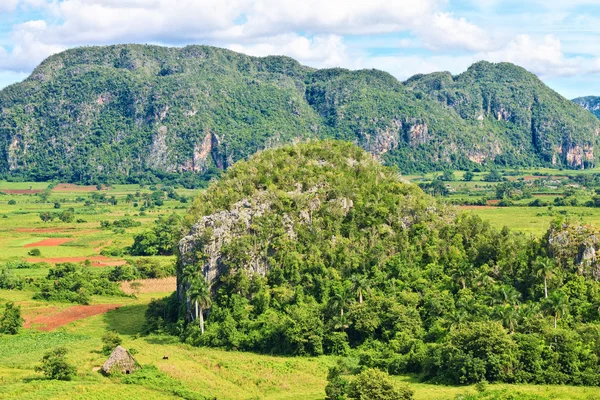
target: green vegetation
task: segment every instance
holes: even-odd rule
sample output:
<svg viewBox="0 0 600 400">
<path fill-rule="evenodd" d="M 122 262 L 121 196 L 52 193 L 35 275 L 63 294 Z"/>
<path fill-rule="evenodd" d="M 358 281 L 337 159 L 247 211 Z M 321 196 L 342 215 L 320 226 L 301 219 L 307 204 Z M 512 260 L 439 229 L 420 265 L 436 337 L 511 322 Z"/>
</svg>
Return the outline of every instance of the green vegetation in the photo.
<svg viewBox="0 0 600 400">
<path fill-rule="evenodd" d="M 360 367 L 381 369 L 392 374 L 419 374 L 426 380 L 448 383 L 506 382 L 598 385 L 600 329 L 600 285 L 593 256 L 599 247 L 596 228 L 556 219 L 542 238 L 494 228 L 474 215 L 456 213 L 410 184 L 401 183 L 395 170 L 382 167 L 360 148 L 340 142 L 323 142 L 284 147 L 261 153 L 237 164 L 195 200 L 185 220 L 186 227 L 195 226 L 180 244 L 179 272 L 186 295 L 194 306 L 197 293 L 205 293 L 205 276 L 214 287 L 205 331 L 192 319 L 203 314 L 191 307 L 182 316 L 190 321 L 182 333 L 169 301 L 163 302 L 162 317 L 170 316 L 168 329 L 179 334 L 189 344 L 276 354 L 311 355 L 331 354 L 358 358 Z"/>
<path fill-rule="evenodd" d="M 71 380 L 76 372 L 76 368 L 68 363 L 66 359 L 67 349 L 64 347 L 59 347 L 45 354 L 41 361 L 41 365 L 37 366 L 36 371 L 44 372 L 44 375 L 50 379 L 62 380 L 67 381 Z"/>
<path fill-rule="evenodd" d="M 400 167 L 403 172 L 437 170 L 441 164 L 463 169 L 494 166 L 542 166 L 591 167 L 596 160 L 588 156 L 597 144 L 596 133 L 600 123 L 589 113 L 558 95 L 527 71 L 510 64 L 477 63 L 457 77 L 442 73 L 413 77 L 403 84 L 385 72 L 374 70 L 351 71 L 340 69 L 313 70 L 285 57 L 251 57 L 206 45 L 177 48 L 138 45 L 74 48 L 46 59 L 24 82 L 10 86 L 0 92 L 0 149 L 0 174 L 12 180 L 57 180 L 92 184 L 169 182 L 187 187 L 202 187 L 225 168 L 259 150 L 298 140 L 332 138 L 355 141 L 367 150 Z M 151 197 L 135 204 L 159 204 L 162 199 Z"/>
<path fill-rule="evenodd" d="M 14 302 L 9 302 L 5 304 L 4 312 L 0 320 L 0 333 L 7 334 L 16 335 L 22 327 L 23 323 L 23 320 L 21 316 L 21 310 L 20 306 L 15 306 Z"/>
</svg>

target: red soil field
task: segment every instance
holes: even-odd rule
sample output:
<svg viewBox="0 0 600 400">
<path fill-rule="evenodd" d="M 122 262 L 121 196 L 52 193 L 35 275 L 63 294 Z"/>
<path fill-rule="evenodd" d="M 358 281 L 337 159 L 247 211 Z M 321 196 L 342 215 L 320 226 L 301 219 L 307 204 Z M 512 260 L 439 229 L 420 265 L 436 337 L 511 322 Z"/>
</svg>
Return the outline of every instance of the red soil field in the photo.
<svg viewBox="0 0 600 400">
<path fill-rule="evenodd" d="M 35 247 L 52 247 L 61 245 L 61 244 L 69 242 L 73 240 L 72 238 L 48 238 L 50 239 L 45 239 L 38 242 L 33 243 L 25 245 L 24 247 L 26 248 Z"/>
<path fill-rule="evenodd" d="M 487 205 L 495 205 L 499 203 L 501 201 L 497 200 L 487 200 Z"/>
<path fill-rule="evenodd" d="M 52 258 L 27 258 L 26 261 L 34 263 L 41 262 L 46 262 L 51 264 L 64 263 L 68 262 L 77 263 L 85 262 L 86 260 L 90 260 L 92 264 L 92 267 L 117 266 L 126 264 L 126 260 L 118 260 L 112 259 L 108 257 L 102 256 L 93 256 L 89 257 L 74 257 Z"/>
<path fill-rule="evenodd" d="M 80 305 L 71 307 L 59 312 L 55 312 L 57 307 L 48 307 L 47 311 L 44 315 L 30 316 L 24 316 L 25 322 L 23 327 L 28 328 L 34 326 L 38 329 L 44 331 L 51 331 L 57 328 L 65 325 L 71 322 L 86 318 L 95 315 L 102 314 L 122 306 L 121 304 L 102 304 L 98 305 Z"/>
</svg>

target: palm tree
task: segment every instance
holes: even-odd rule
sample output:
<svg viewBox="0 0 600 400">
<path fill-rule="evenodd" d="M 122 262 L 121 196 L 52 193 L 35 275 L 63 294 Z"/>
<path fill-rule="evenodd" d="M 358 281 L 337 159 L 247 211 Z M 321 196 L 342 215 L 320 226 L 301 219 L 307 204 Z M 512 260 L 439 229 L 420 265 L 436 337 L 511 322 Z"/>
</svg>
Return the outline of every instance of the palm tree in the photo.
<svg viewBox="0 0 600 400">
<path fill-rule="evenodd" d="M 203 278 L 199 278 L 194 280 L 187 292 L 191 302 L 195 303 L 195 308 L 196 318 L 199 319 L 199 324 L 201 329 L 201 333 L 204 334 L 204 311 L 208 309 L 212 305 L 211 297 L 211 293 L 210 286 L 207 281 Z"/>
<path fill-rule="evenodd" d="M 547 280 L 552 278 L 554 276 L 556 269 L 555 263 L 552 259 L 545 257 L 538 257 L 535 262 L 537 270 L 536 271 L 536 275 L 539 277 L 543 277 L 544 283 L 544 289 L 545 297 L 547 300 L 548 296 Z"/>
<path fill-rule="evenodd" d="M 510 334 L 514 333 L 516 327 L 518 323 L 518 315 L 517 310 L 513 307 L 509 305 L 503 305 L 505 306 L 500 306 L 496 308 L 495 312 L 496 316 L 500 319 L 503 325 L 508 331 Z"/>
<path fill-rule="evenodd" d="M 359 275 L 353 275 L 351 279 L 353 284 L 353 290 L 355 290 L 358 296 L 359 300 L 359 304 L 363 304 L 363 296 L 365 292 L 369 292 L 371 290 L 370 289 L 368 281 L 365 276 Z"/>
<path fill-rule="evenodd" d="M 457 282 L 461 284 L 462 289 L 466 289 L 467 280 L 473 276 L 474 271 L 473 266 L 465 262 L 460 264 L 453 273 L 453 277 L 455 278 Z"/>
<path fill-rule="evenodd" d="M 557 323 L 558 319 L 565 315 L 569 309 L 569 299 L 567 295 L 561 291 L 558 290 L 553 292 L 551 296 L 545 301 L 544 306 L 545 311 L 554 317 L 554 328 L 557 329 Z"/>
<path fill-rule="evenodd" d="M 450 328 L 459 326 L 462 323 L 468 318 L 468 313 L 463 310 L 454 310 L 453 312 L 448 314 L 447 317 L 448 325 Z"/>
<path fill-rule="evenodd" d="M 521 295 L 514 287 L 510 286 L 504 285 L 497 294 L 497 299 L 493 302 L 501 305 L 506 304 L 514 306 L 518 308 L 519 306 L 519 302 Z"/>
<path fill-rule="evenodd" d="M 344 309 L 347 305 L 349 301 L 350 296 L 349 295 L 349 291 L 347 285 L 342 285 L 337 288 L 334 292 L 333 301 L 333 307 L 340 309 L 340 316 L 343 317 L 344 315 Z"/>
</svg>

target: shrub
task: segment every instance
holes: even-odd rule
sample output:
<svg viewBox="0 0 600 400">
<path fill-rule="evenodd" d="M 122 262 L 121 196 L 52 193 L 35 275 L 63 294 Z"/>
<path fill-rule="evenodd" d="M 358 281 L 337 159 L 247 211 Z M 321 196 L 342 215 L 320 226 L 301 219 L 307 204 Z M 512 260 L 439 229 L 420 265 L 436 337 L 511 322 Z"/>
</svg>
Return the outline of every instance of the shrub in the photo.
<svg viewBox="0 0 600 400">
<path fill-rule="evenodd" d="M 106 332 L 102 337 L 103 346 L 102 349 L 102 353 L 107 356 L 111 354 L 114 349 L 118 346 L 122 344 L 122 338 L 115 332 Z"/>
<path fill-rule="evenodd" d="M 16 203 L 17 202 L 13 199 L 12 199 L 8 201 L 8 204 L 11 205 L 15 205 Z"/>
<path fill-rule="evenodd" d="M 358 375 L 350 384 L 348 388 L 348 396 L 350 399 L 363 400 L 412 400 L 414 392 L 407 386 L 395 387 L 389 378 L 388 374 L 377 369 L 366 369 Z"/>
<path fill-rule="evenodd" d="M 63 211 L 63 212 L 59 214 L 58 218 L 63 222 L 66 223 L 70 223 L 74 221 L 74 213 L 70 211 Z"/>
<path fill-rule="evenodd" d="M 41 256 L 41 251 L 39 249 L 35 248 L 28 252 L 28 255 L 32 256 L 37 257 Z"/>
<path fill-rule="evenodd" d="M 23 323 L 23 320 L 21 316 L 21 309 L 19 306 L 15 306 L 13 302 L 7 302 L 5 306 L 5 310 L 0 320 L 0 333 L 9 334 L 13 335 L 17 334 Z"/>
<path fill-rule="evenodd" d="M 64 347 L 59 347 L 45 354 L 41 361 L 41 365 L 35 367 L 36 371 L 45 373 L 43 374 L 50 379 L 63 380 L 67 381 L 71 380 L 76 371 L 75 367 L 69 364 L 66 359 L 67 349 Z"/>
</svg>

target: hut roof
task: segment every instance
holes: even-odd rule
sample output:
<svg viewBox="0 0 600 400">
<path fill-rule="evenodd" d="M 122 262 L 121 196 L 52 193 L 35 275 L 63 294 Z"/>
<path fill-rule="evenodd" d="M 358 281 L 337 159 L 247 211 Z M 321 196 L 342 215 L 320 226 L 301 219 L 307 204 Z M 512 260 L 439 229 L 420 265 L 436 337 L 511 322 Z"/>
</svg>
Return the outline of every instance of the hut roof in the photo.
<svg viewBox="0 0 600 400">
<path fill-rule="evenodd" d="M 131 354 L 124 348 L 121 346 L 117 346 L 113 351 L 109 358 L 103 365 L 101 369 L 103 373 L 110 374 L 116 372 L 128 374 L 139 368 L 139 364 L 135 360 Z"/>
</svg>

